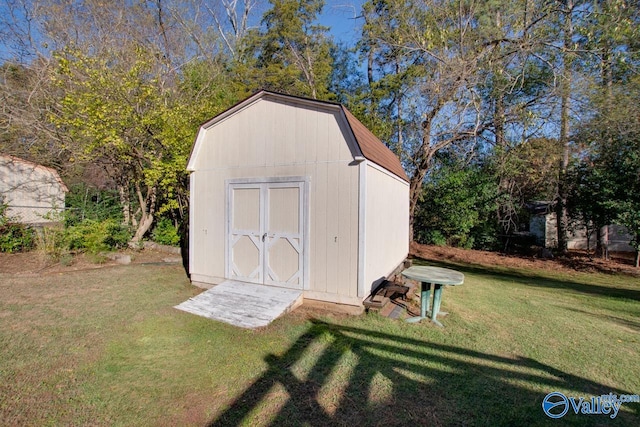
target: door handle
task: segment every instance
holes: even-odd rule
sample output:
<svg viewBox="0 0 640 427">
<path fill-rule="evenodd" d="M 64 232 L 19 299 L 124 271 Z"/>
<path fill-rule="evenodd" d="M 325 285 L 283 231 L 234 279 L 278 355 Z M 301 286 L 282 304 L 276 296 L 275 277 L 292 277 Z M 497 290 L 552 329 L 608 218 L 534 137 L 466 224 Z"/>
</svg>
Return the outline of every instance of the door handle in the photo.
<svg viewBox="0 0 640 427">
<path fill-rule="evenodd" d="M 264 233 L 262 237 L 262 242 L 265 242 L 265 239 L 267 235 L 267 233 Z"/>
</svg>

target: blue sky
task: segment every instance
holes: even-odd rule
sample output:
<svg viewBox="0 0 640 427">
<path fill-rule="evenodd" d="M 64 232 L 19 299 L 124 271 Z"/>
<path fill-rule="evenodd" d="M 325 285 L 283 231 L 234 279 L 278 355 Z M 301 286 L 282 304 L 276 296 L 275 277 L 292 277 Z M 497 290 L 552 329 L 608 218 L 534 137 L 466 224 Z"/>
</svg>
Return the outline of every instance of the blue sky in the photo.
<svg viewBox="0 0 640 427">
<path fill-rule="evenodd" d="M 336 42 L 343 42 L 351 47 L 356 42 L 360 35 L 360 31 L 362 23 L 362 18 L 354 19 L 361 14 L 361 6 L 364 0 L 325 0 L 325 5 L 320 20 L 321 24 L 331 28 L 331 32 Z"/>
<path fill-rule="evenodd" d="M 330 28 L 330 32 L 336 42 L 341 42 L 349 47 L 353 46 L 360 37 L 363 19 L 358 17 L 361 13 L 362 3 L 366 0 L 325 0 L 325 4 L 322 15 L 320 17 L 320 24 L 324 25 Z M 0 62 L 11 55 L 0 35 Z M 7 17 L 8 13 L 5 9 L 6 4 L 0 2 L 0 15 Z M 258 22 L 261 17 L 257 16 Z"/>
</svg>

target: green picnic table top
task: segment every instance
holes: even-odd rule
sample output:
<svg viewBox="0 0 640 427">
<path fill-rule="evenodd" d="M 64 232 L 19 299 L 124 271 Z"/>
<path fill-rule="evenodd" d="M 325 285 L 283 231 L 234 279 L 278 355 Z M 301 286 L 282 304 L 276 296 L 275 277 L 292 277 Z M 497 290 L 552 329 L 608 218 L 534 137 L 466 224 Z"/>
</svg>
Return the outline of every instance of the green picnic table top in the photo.
<svg viewBox="0 0 640 427">
<path fill-rule="evenodd" d="M 410 279 L 421 282 L 445 285 L 459 285 L 464 283 L 464 275 L 457 271 L 451 269 L 429 266 L 413 266 L 402 272 L 402 275 Z"/>
</svg>

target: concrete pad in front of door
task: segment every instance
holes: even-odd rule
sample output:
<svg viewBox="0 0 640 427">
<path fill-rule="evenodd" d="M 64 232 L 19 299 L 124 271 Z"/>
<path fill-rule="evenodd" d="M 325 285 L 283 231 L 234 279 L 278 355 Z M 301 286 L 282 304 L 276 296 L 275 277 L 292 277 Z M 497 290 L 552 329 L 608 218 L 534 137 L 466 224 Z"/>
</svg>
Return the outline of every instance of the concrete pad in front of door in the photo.
<svg viewBox="0 0 640 427">
<path fill-rule="evenodd" d="M 302 291 L 235 281 L 226 281 L 176 306 L 177 309 L 208 318 L 228 323 L 236 326 L 250 329 L 265 326 L 281 315 L 294 309 L 302 303 Z"/>
</svg>

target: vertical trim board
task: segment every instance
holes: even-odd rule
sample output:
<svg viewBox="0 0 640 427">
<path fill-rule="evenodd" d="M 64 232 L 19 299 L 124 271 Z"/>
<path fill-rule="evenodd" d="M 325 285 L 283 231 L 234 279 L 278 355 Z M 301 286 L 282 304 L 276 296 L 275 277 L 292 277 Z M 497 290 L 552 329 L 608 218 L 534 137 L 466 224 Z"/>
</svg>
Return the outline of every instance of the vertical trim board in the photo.
<svg viewBox="0 0 640 427">
<path fill-rule="evenodd" d="M 190 183 L 189 192 L 190 196 L 189 219 L 189 228 L 188 233 L 189 243 L 188 241 L 189 253 L 188 260 L 189 264 L 188 268 L 190 276 L 194 271 L 195 245 L 195 238 L 196 234 L 195 227 L 195 215 L 196 205 L 195 200 L 199 197 L 195 197 L 195 192 L 196 188 L 195 184 L 196 180 L 195 172 L 191 172 L 189 178 Z"/>
<path fill-rule="evenodd" d="M 358 206 L 358 280 L 358 291 L 357 295 L 360 299 L 365 297 L 365 277 L 366 243 L 366 238 L 365 234 L 366 228 L 366 193 L 367 189 L 366 182 L 366 169 L 368 161 L 365 160 L 360 163 L 358 167 L 359 171 L 359 183 Z"/>
</svg>

